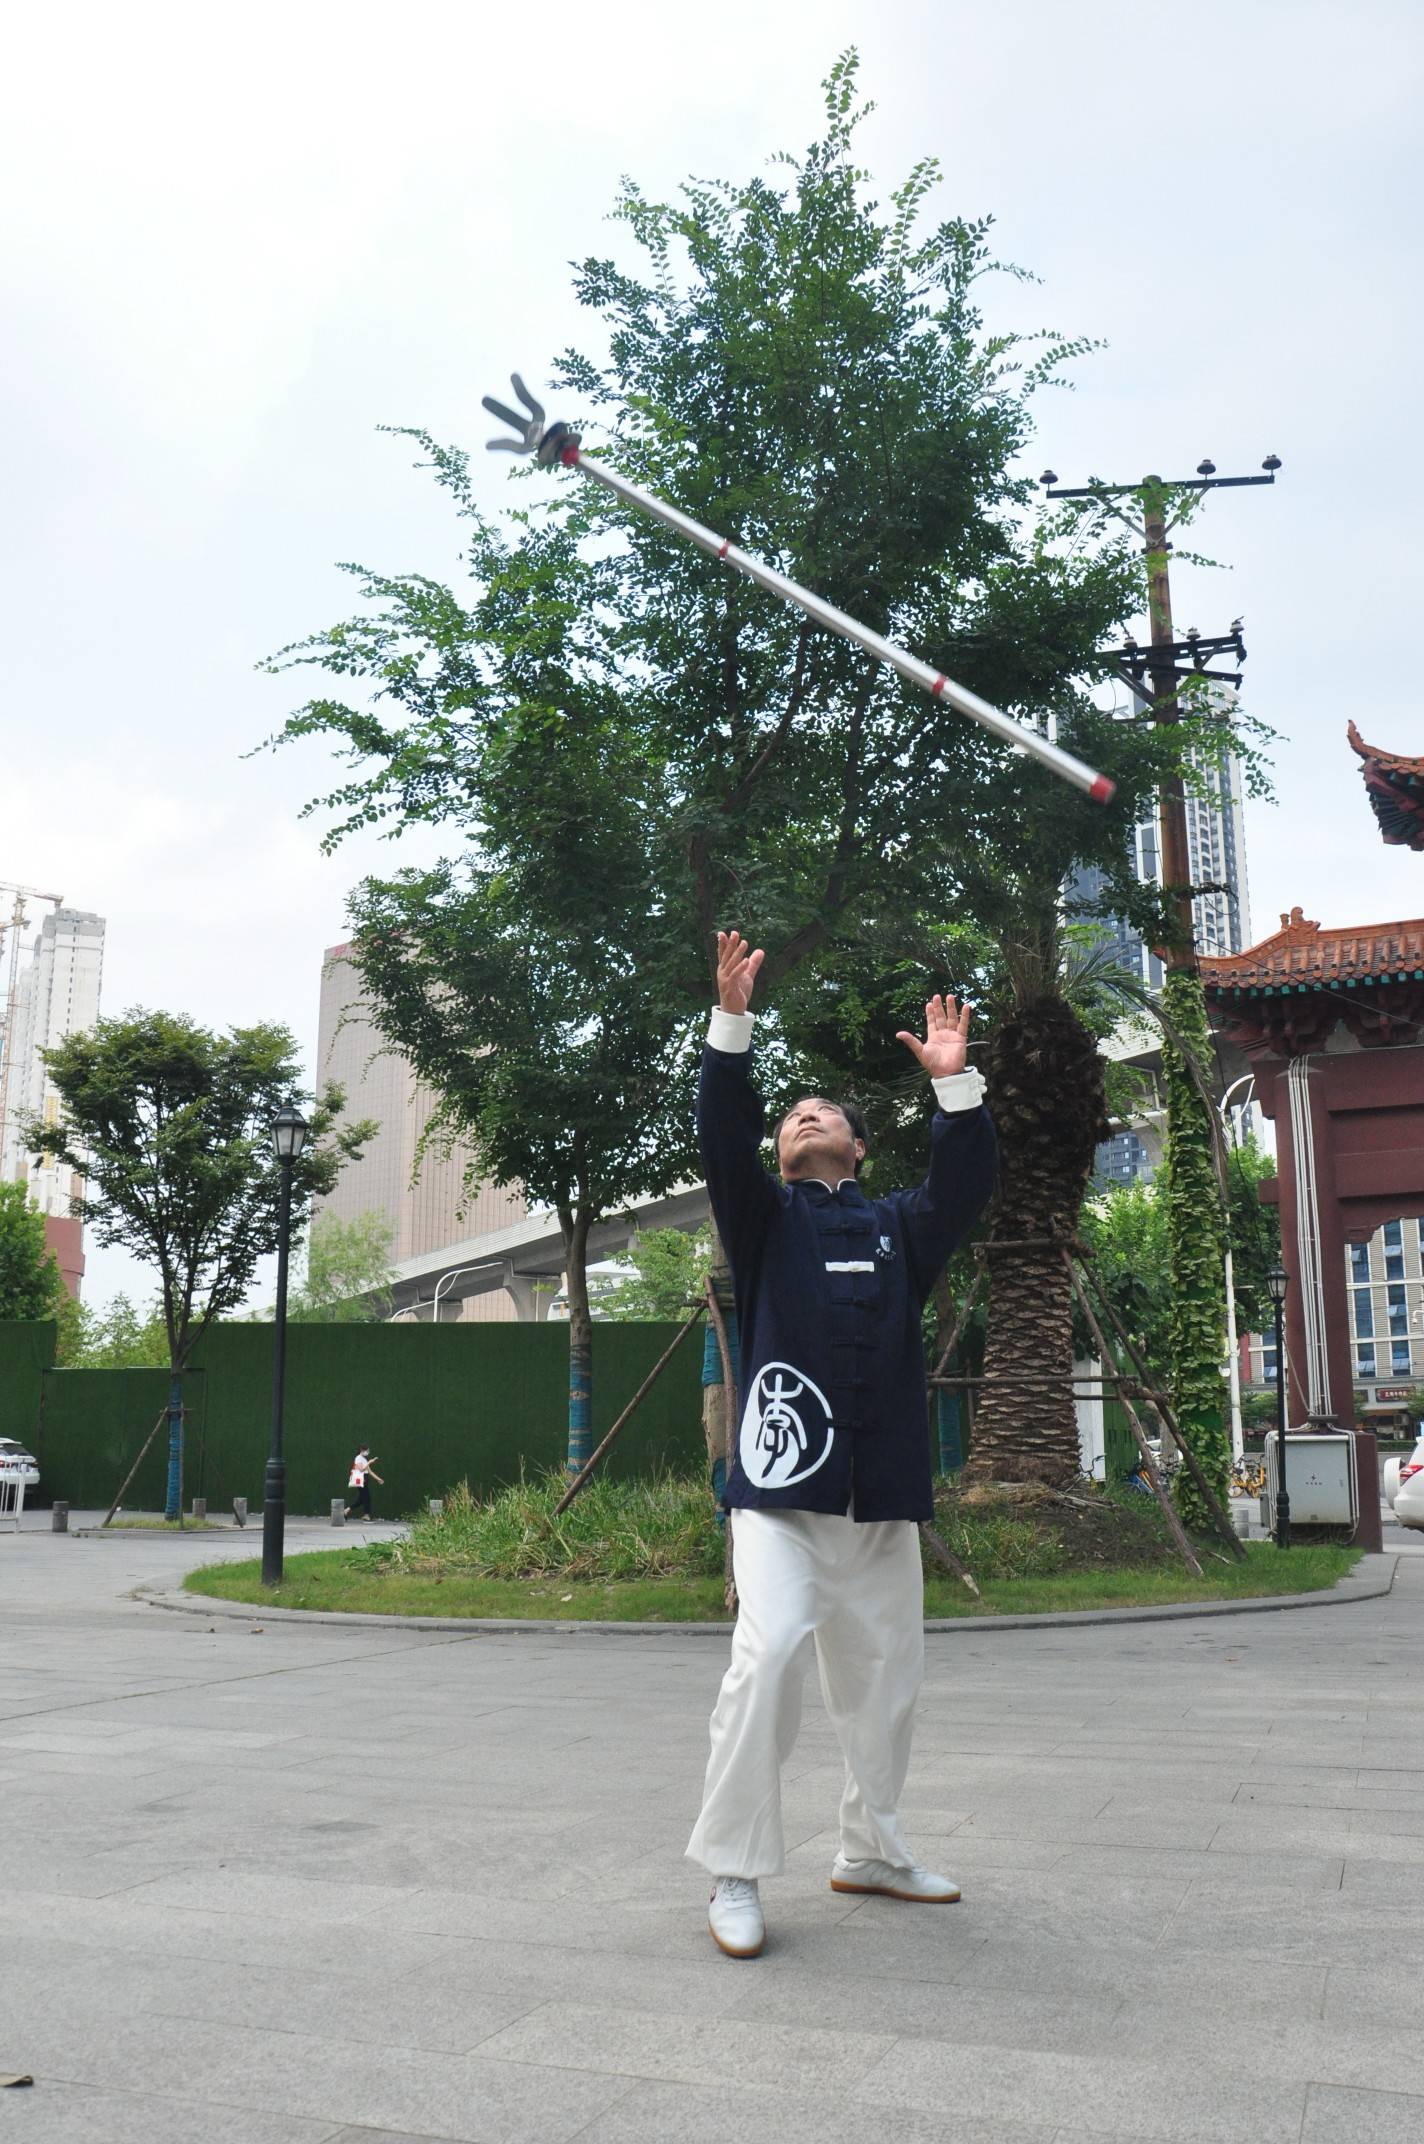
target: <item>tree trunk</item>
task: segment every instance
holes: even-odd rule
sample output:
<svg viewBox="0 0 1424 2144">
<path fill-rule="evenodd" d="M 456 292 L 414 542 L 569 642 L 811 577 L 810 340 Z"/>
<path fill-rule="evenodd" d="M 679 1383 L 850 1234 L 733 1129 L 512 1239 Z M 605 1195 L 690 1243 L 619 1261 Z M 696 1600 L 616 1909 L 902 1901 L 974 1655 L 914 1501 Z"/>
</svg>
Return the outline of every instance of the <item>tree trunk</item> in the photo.
<svg viewBox="0 0 1424 2144">
<path fill-rule="evenodd" d="M 1001 1147 L 1000 1191 L 992 1219 L 992 1238 L 1015 1246 L 990 1255 L 984 1378 L 965 1480 L 1067 1482 L 1082 1472 L 1072 1376 L 1073 1338 L 1071 1290 L 1059 1245 L 1073 1239 L 1097 1144 L 1107 1135 L 1102 1064 L 1094 1040 L 1062 997 L 1049 993 L 1021 1002 L 1000 1022 L 988 1040 L 982 1061 Z"/>
<path fill-rule="evenodd" d="M 585 1206 L 570 1211 L 560 1209 L 560 1219 L 565 1257 L 567 1298 L 569 1307 L 569 1370 L 566 1468 L 571 1477 L 581 1472 L 592 1452 L 592 1326 L 587 1283 L 587 1250 L 590 1216 Z"/>
<path fill-rule="evenodd" d="M 183 1391 L 181 1370 L 175 1368 L 170 1371 L 168 1410 L 169 1438 L 165 1518 L 171 1522 L 181 1519 L 183 1478 Z"/>
<path fill-rule="evenodd" d="M 1061 1253 L 1055 1249 L 1002 1252 L 990 1262 L 989 1305 L 981 1396 L 966 1473 L 967 1480 L 1071 1482 L 1082 1470 L 1074 1396 L 1071 1291 Z"/>
</svg>

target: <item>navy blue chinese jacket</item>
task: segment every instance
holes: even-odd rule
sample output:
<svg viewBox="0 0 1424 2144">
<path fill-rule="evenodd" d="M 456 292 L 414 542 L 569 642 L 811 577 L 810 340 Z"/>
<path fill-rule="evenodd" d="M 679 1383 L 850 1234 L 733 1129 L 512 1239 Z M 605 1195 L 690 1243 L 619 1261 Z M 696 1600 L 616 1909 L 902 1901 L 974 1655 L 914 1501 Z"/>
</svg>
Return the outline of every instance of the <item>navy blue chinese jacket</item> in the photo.
<svg viewBox="0 0 1424 2144">
<path fill-rule="evenodd" d="M 712 1209 L 731 1263 L 740 1336 L 740 1425 L 724 1495 L 727 1508 L 798 1509 L 844 1515 L 852 1502 L 856 1521 L 925 1520 L 932 1516 L 932 1479 L 921 1313 L 934 1281 L 992 1197 L 998 1146 L 977 1070 L 937 1081 L 928 1176 L 918 1188 L 870 1200 L 851 1177 L 834 1188 L 817 1180 L 782 1183 L 761 1165 L 765 1112 L 750 1076 L 751 1016 L 716 1013 L 702 1059 L 697 1121 Z"/>
</svg>

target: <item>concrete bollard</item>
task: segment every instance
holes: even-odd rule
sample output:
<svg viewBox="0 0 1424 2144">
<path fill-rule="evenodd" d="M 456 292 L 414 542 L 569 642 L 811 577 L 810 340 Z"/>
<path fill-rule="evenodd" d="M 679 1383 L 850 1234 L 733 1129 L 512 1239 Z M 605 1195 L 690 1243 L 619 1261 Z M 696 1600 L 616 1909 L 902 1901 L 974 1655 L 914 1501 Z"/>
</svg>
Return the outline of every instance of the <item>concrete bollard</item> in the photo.
<svg viewBox="0 0 1424 2144">
<path fill-rule="evenodd" d="M 52 1508 L 52 1531 L 56 1533 L 68 1533 L 69 1512 L 70 1508 L 68 1502 L 55 1502 Z"/>
<path fill-rule="evenodd" d="M 338 1498 L 332 1498 L 330 1506 L 330 1522 L 333 1527 L 343 1526 L 345 1522 L 346 1510 L 344 1499 Z"/>
<path fill-rule="evenodd" d="M 428 1509 L 431 1516 L 440 1516 L 443 1512 L 443 1497 L 433 1497 L 428 1500 Z"/>
<path fill-rule="evenodd" d="M 1250 1512 L 1248 1506 L 1240 1502 L 1230 1505 L 1230 1516 L 1235 1533 L 1242 1539 L 1250 1539 Z"/>
<path fill-rule="evenodd" d="M 205 1523 L 207 1518 L 207 1500 L 203 1497 L 196 1497 L 192 1499 L 191 1516 L 195 1523 Z"/>
<path fill-rule="evenodd" d="M 244 1497 L 234 1497 L 233 1502 L 234 1519 L 239 1527 L 246 1527 L 248 1515 L 248 1499 Z"/>
</svg>

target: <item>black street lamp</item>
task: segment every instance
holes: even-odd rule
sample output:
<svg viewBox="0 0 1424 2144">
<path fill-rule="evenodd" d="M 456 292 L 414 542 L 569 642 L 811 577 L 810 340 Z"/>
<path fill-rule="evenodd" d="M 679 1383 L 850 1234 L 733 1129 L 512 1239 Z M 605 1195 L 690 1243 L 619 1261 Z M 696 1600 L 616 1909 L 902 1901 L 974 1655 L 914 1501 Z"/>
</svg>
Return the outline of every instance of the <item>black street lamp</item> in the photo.
<svg viewBox="0 0 1424 2144">
<path fill-rule="evenodd" d="M 1286 1270 L 1278 1260 L 1266 1274 L 1266 1285 L 1274 1307 L 1277 1384 L 1277 1493 L 1275 1511 L 1275 1540 L 1278 1548 L 1287 1549 L 1290 1545 L 1290 1506 L 1287 1483 L 1286 1443 L 1287 1439 L 1286 1374 L 1283 1325 L 1284 1305 L 1289 1282 Z"/>
<path fill-rule="evenodd" d="M 270 1445 L 264 1483 L 262 1583 L 270 1587 L 281 1583 L 283 1572 L 286 1472 L 283 1451 L 283 1410 L 289 1246 L 294 1165 L 307 1141 L 311 1127 L 296 1108 L 287 1104 L 274 1118 L 271 1129 L 280 1176 L 277 1285 L 274 1336 L 273 1398 Z"/>
</svg>

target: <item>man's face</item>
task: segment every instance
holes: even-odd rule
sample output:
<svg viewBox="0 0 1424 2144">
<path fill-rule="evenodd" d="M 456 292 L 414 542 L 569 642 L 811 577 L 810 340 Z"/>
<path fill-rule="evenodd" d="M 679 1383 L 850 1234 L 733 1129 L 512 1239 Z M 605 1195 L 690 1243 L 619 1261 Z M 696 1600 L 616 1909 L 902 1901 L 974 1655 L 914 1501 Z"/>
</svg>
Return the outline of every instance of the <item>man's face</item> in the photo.
<svg viewBox="0 0 1424 2144">
<path fill-rule="evenodd" d="M 853 1175 L 865 1151 L 863 1143 L 854 1137 L 848 1119 L 836 1105 L 821 1098 L 809 1098 L 796 1104 L 782 1123 L 778 1137 L 778 1164 L 783 1180 L 818 1179 L 834 1184 Z"/>
</svg>

